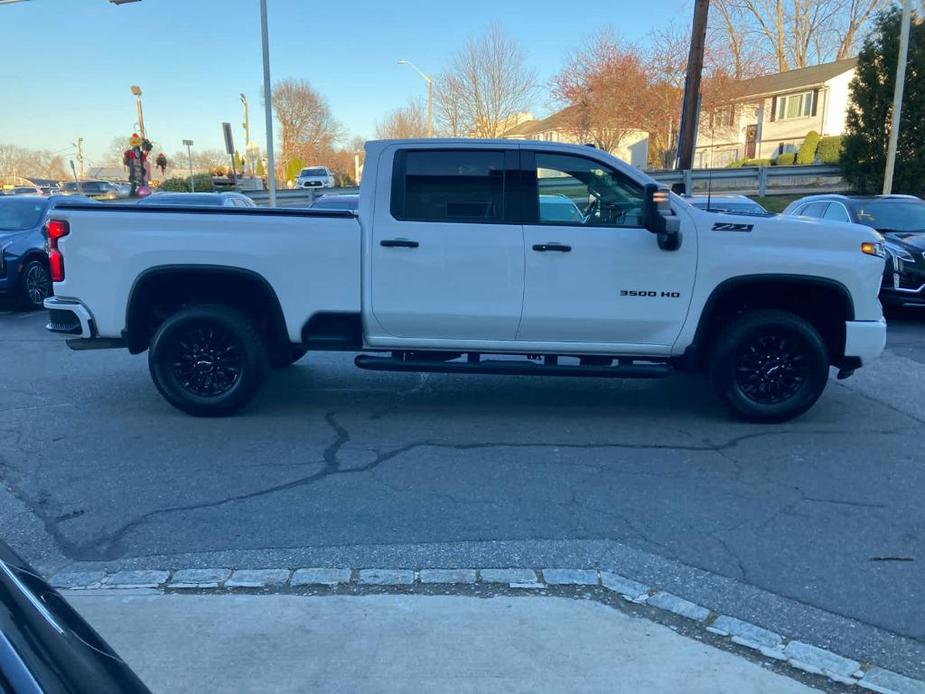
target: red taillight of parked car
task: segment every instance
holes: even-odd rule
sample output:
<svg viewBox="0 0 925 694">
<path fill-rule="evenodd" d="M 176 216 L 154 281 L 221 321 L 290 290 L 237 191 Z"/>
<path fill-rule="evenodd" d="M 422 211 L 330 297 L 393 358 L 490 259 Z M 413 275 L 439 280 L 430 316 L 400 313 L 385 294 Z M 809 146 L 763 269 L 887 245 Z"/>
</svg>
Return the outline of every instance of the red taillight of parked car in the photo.
<svg viewBox="0 0 925 694">
<path fill-rule="evenodd" d="M 60 282 L 64 280 L 65 274 L 63 257 L 58 246 L 59 239 L 69 234 L 69 226 L 68 222 L 60 220 L 49 220 L 46 224 L 46 232 L 48 240 L 48 253 L 51 278 L 53 282 Z"/>
</svg>

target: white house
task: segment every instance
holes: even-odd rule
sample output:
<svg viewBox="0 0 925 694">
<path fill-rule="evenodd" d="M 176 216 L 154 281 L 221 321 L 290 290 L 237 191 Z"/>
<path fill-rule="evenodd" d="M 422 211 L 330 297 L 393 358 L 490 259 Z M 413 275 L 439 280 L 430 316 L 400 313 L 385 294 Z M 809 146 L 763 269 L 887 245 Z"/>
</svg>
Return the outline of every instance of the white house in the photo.
<svg viewBox="0 0 925 694">
<path fill-rule="evenodd" d="M 567 123 L 568 119 L 564 114 L 569 109 L 565 109 L 540 120 L 533 119 L 525 120 L 504 133 L 503 137 L 513 139 L 580 144 L 586 143 L 588 139 L 582 139 Z M 626 162 L 641 169 L 647 168 L 648 146 L 649 136 L 647 132 L 638 130 L 625 135 L 610 153 Z"/>
<path fill-rule="evenodd" d="M 854 75 L 857 59 L 850 58 L 838 61 L 755 78 L 739 82 L 727 108 L 720 108 L 709 114 L 701 114 L 694 166 L 700 168 L 721 167 L 736 159 L 747 158 L 774 159 L 781 152 L 797 150 L 808 132 L 814 130 L 823 136 L 843 134 L 849 99 L 849 84 Z"/>
</svg>

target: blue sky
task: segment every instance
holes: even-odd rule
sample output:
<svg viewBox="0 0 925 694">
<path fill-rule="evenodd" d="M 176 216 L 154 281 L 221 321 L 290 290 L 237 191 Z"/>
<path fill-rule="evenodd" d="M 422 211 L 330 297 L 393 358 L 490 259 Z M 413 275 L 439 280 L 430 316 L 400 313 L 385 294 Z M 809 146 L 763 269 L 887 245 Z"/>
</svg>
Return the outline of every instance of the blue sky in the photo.
<svg viewBox="0 0 925 694">
<path fill-rule="evenodd" d="M 221 121 L 233 123 L 237 147 L 243 142 L 240 91 L 250 99 L 251 138 L 264 145 L 259 0 L 147 0 L 117 7 L 105 0 L 32 0 L 0 7 L 0 40 L 4 69 L 0 84 L 0 143 L 63 151 L 79 136 L 84 136 L 87 158 L 98 161 L 115 135 L 130 135 L 136 120 L 131 83 L 142 88 L 147 133 L 170 154 L 180 149 L 182 139 L 191 137 L 199 148 L 222 148 Z M 396 64 L 399 58 L 409 58 L 425 71 L 438 72 L 458 47 L 488 24 L 497 21 L 527 50 L 530 62 L 544 82 L 553 76 L 577 45 L 599 26 L 609 25 L 629 40 L 641 39 L 656 22 L 690 21 L 687 0 L 612 1 L 587 5 L 548 0 L 457 0 L 452 2 L 399 0 L 354 0 L 344 3 L 304 0 L 269 0 L 272 79 L 305 78 L 327 98 L 334 114 L 352 136 L 372 137 L 376 119 L 411 98 L 426 95 L 426 84 L 409 67 Z M 551 105 L 541 96 L 533 110 L 542 114 Z"/>
</svg>

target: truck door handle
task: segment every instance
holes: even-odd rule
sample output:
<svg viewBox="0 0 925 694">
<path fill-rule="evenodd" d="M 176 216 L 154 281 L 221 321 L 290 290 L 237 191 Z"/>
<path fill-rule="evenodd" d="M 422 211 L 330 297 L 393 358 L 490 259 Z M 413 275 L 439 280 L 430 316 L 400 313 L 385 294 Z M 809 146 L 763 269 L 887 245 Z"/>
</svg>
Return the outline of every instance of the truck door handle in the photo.
<svg viewBox="0 0 925 694">
<path fill-rule="evenodd" d="M 389 239 L 380 241 L 380 245 L 383 247 L 392 248 L 396 247 L 413 248 L 419 248 L 419 242 L 405 239 Z"/>
<path fill-rule="evenodd" d="M 536 244 L 532 246 L 533 251 L 544 252 L 550 251 L 563 252 L 569 252 L 572 250 L 571 246 L 558 243 L 547 243 L 545 244 Z"/>
</svg>

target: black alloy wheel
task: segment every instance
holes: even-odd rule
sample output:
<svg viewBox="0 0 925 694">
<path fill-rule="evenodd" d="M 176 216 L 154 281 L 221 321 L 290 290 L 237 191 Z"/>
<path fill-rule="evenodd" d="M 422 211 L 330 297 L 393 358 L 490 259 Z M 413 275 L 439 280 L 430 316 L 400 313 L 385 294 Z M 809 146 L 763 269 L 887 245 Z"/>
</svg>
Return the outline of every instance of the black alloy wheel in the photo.
<svg viewBox="0 0 925 694">
<path fill-rule="evenodd" d="M 758 334 L 751 342 L 741 347 L 736 360 L 736 384 L 749 399 L 762 404 L 777 404 L 793 397 L 807 380 L 808 372 L 807 346 L 795 335 L 773 334 Z"/>
<path fill-rule="evenodd" d="M 52 295 L 53 288 L 49 269 L 40 261 L 34 260 L 27 263 L 22 273 L 22 302 L 25 308 L 35 310 L 43 308 L 44 300 Z"/>
</svg>

